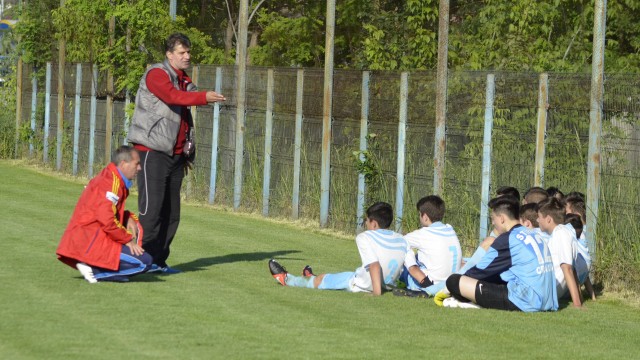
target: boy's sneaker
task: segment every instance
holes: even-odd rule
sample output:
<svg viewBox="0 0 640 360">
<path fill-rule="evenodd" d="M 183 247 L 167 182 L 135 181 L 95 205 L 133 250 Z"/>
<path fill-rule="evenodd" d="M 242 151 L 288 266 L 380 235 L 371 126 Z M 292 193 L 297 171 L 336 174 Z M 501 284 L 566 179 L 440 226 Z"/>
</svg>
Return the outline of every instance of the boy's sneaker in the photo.
<svg viewBox="0 0 640 360">
<path fill-rule="evenodd" d="M 315 275 L 312 270 L 312 268 L 308 265 L 306 265 L 303 270 L 302 273 L 303 276 L 306 277 L 315 276 Z"/>
<path fill-rule="evenodd" d="M 440 291 L 434 295 L 434 302 L 439 306 L 444 306 L 443 303 L 444 300 L 451 297 L 452 296 L 443 290 Z"/>
<path fill-rule="evenodd" d="M 426 292 L 407 289 L 405 288 L 394 288 L 392 291 L 393 295 L 398 296 L 410 297 L 419 298 L 428 298 L 429 296 Z"/>
<path fill-rule="evenodd" d="M 272 275 L 282 286 L 286 286 L 286 282 L 287 272 L 285 268 L 275 260 L 271 259 L 270 261 L 269 259 L 269 269 Z"/>
<path fill-rule="evenodd" d="M 80 262 L 76 264 L 76 267 L 83 276 L 85 280 L 89 282 L 90 283 L 96 283 L 98 282 L 93 273 L 93 271 L 91 267 L 84 263 Z"/>
<path fill-rule="evenodd" d="M 443 305 L 444 307 L 455 308 L 476 309 L 480 309 L 482 308 L 478 305 L 474 303 L 470 302 L 462 302 L 452 297 L 443 300 Z"/>
</svg>

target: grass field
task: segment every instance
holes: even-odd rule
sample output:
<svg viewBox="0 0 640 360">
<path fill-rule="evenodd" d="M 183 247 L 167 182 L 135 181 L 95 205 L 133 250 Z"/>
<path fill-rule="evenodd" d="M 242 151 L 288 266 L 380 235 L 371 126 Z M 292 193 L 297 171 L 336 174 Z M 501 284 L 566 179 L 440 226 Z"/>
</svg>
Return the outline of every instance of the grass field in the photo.
<svg viewBox="0 0 640 360">
<path fill-rule="evenodd" d="M 274 256 L 293 272 L 298 272 L 309 263 L 317 273 L 353 270 L 359 265 L 358 252 L 352 239 L 297 225 L 195 205 L 184 205 L 181 224 L 169 263 L 184 272 L 173 276 L 145 274 L 126 284 L 102 283 L 90 285 L 77 272 L 56 260 L 55 249 L 85 182 L 45 173 L 23 165 L 0 160 L 0 202 L 3 207 L 0 223 L 0 253 L 4 254 L 0 270 L 0 359 L 102 359 L 321 358 L 394 358 L 415 357 L 434 358 L 637 358 L 640 347 L 640 312 L 636 306 L 606 293 L 595 302 L 589 301 L 583 311 L 566 307 L 555 313 L 524 314 L 485 310 L 440 309 L 432 301 L 393 297 L 389 292 L 378 299 L 367 295 L 281 287 L 270 277 L 266 261 Z M 136 209 L 136 198 L 131 196 L 127 206 Z"/>
</svg>

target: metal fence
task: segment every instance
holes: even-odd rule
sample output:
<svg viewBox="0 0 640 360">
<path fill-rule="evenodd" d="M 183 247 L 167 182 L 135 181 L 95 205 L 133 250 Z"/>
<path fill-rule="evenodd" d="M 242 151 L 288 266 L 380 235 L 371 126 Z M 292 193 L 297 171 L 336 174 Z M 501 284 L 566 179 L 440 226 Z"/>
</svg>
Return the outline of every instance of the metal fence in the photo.
<svg viewBox="0 0 640 360">
<path fill-rule="evenodd" d="M 589 74 L 450 72 L 446 124 L 446 154 L 443 196 L 447 203 L 446 221 L 455 226 L 466 247 L 474 247 L 487 229 L 484 197 L 500 186 L 511 185 L 523 192 L 532 186 L 556 186 L 565 191 L 587 192 L 587 151 L 589 139 Z M 234 183 L 236 124 L 234 67 L 200 66 L 191 70 L 200 89 L 216 89 L 228 98 L 223 104 L 196 108 L 197 154 L 195 169 L 184 184 L 186 197 L 233 208 L 235 187 L 241 186 L 242 195 L 239 209 L 272 217 L 319 219 L 320 211 L 323 70 L 249 67 L 247 76 L 242 183 Z M 355 233 L 362 220 L 362 210 L 373 201 L 387 201 L 395 206 L 398 230 L 410 231 L 419 225 L 414 205 L 418 199 L 433 192 L 436 72 L 371 72 L 335 70 L 332 117 L 331 173 L 328 227 Z M 115 144 L 125 143 L 127 124 L 124 94 L 115 94 L 112 133 L 106 134 L 106 79 L 102 72 L 94 80 L 90 64 L 66 66 L 63 135 L 57 137 L 57 91 L 46 82 L 57 83 L 55 70 L 41 81 L 32 81 L 33 70 L 25 66 L 22 81 L 21 123 L 30 128 L 31 136 L 18 145 L 20 156 L 41 156 L 46 163 L 58 155 L 52 145 L 62 141 L 61 171 L 90 176 L 107 161 L 106 136 Z M 624 252 L 626 260 L 639 267 L 637 244 L 640 197 L 637 181 L 640 176 L 639 136 L 640 112 L 640 75 L 606 75 L 605 92 L 600 206 L 598 217 L 598 249 Z M 491 156 L 485 160 L 483 180 L 483 156 L 490 148 Z M 538 128 L 542 113 L 546 126 Z M 536 151 L 545 155 L 536 161 Z"/>
</svg>

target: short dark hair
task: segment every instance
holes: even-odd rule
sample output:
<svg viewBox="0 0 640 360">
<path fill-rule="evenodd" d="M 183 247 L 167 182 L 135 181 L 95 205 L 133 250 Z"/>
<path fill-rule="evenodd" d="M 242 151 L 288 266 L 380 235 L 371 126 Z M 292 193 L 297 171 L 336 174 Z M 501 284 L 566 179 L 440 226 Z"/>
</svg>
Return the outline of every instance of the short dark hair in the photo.
<svg viewBox="0 0 640 360">
<path fill-rule="evenodd" d="M 417 202 L 416 206 L 421 215 L 426 214 L 432 222 L 442 221 L 446 210 L 445 203 L 443 199 L 436 195 L 430 195 L 422 198 Z"/>
<path fill-rule="evenodd" d="M 564 194 L 561 192 L 559 188 L 555 187 L 550 187 L 546 189 L 548 196 L 558 198 L 556 199 L 561 200 L 564 198 Z"/>
<path fill-rule="evenodd" d="M 366 211 L 366 215 L 369 220 L 375 220 L 378 224 L 380 228 L 387 229 L 391 224 L 393 220 L 393 209 L 391 205 L 387 203 L 383 202 L 377 202 L 369 207 Z"/>
<path fill-rule="evenodd" d="M 565 214 L 564 221 L 565 224 L 571 224 L 574 229 L 575 229 L 576 233 L 576 237 L 578 238 L 581 236 L 583 229 L 583 225 L 582 220 L 581 220 L 579 215 L 571 213 L 572 214 Z"/>
<path fill-rule="evenodd" d="M 527 203 L 529 204 L 522 205 L 520 208 L 519 215 L 520 219 L 524 219 L 530 221 L 534 227 L 539 227 L 539 224 L 537 220 L 537 204 L 531 203 Z"/>
<path fill-rule="evenodd" d="M 532 187 L 525 193 L 524 198 L 525 199 L 527 203 L 538 203 L 547 199 L 549 196 L 546 190 L 540 187 Z"/>
<path fill-rule="evenodd" d="M 132 159 L 132 152 L 137 150 L 133 147 L 125 145 L 122 145 L 115 150 L 112 156 L 112 162 L 114 165 L 118 165 L 121 161 L 130 162 Z"/>
<path fill-rule="evenodd" d="M 507 195 L 511 195 L 520 200 L 520 194 L 518 190 L 514 187 L 508 186 L 503 186 L 499 188 L 498 188 L 495 195 L 500 196 Z"/>
<path fill-rule="evenodd" d="M 181 45 L 186 48 L 191 48 L 191 42 L 189 38 L 185 35 L 181 33 L 173 33 L 166 39 L 165 44 L 165 52 L 173 52 L 176 46 Z"/>
<path fill-rule="evenodd" d="M 506 215 L 509 219 L 514 220 L 519 219 L 519 208 L 520 204 L 517 198 L 511 195 L 504 195 L 493 198 L 489 201 L 488 206 L 494 213 L 498 214 L 502 214 Z"/>
<path fill-rule="evenodd" d="M 578 195 L 568 195 L 564 200 L 565 204 L 570 205 L 573 212 L 577 213 L 580 217 L 583 223 L 586 223 L 586 204 L 583 198 Z"/>
<path fill-rule="evenodd" d="M 539 203 L 538 204 L 538 212 L 545 216 L 551 216 L 551 217 L 557 225 L 560 224 L 564 224 L 565 210 L 564 205 L 561 201 L 554 197 L 549 197 L 549 198 Z"/>
<path fill-rule="evenodd" d="M 584 201 L 585 201 L 586 198 L 584 193 L 576 191 L 572 191 L 565 195 L 565 200 L 571 198 L 579 198 Z"/>
</svg>

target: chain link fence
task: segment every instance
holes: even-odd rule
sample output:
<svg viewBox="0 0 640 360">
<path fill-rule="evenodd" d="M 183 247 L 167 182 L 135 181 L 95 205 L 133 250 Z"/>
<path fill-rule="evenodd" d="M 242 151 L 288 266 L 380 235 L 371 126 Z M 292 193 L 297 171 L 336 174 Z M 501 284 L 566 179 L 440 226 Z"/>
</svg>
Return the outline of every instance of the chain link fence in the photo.
<svg viewBox="0 0 640 360">
<path fill-rule="evenodd" d="M 289 218 L 296 214 L 301 218 L 317 221 L 320 215 L 320 192 L 324 71 L 320 69 L 303 69 L 302 99 L 297 99 L 298 69 L 250 67 L 247 76 L 241 211 L 261 213 L 264 209 L 263 198 L 268 73 L 273 72 L 273 120 L 270 182 L 268 188 L 268 216 Z M 360 151 L 363 101 L 363 71 L 335 70 L 332 124 L 330 199 L 328 227 L 352 233 L 358 229 L 358 176 L 364 174 L 366 181 L 365 206 L 377 200 L 396 204 L 401 73 L 389 71 L 369 72 L 366 155 Z M 599 203 L 596 275 L 604 281 L 628 284 L 640 284 L 639 214 L 640 204 L 640 77 L 640 75 L 606 75 L 602 151 L 601 193 Z M 449 72 L 444 193 L 447 206 L 446 221 L 455 227 L 467 253 L 476 247 L 479 235 L 482 174 L 482 154 L 487 72 Z M 496 72 L 492 145 L 490 195 L 500 186 L 514 186 L 523 193 L 534 184 L 539 74 Z M 548 98 L 543 187 L 555 186 L 566 193 L 573 191 L 586 193 L 589 132 L 589 113 L 590 75 L 550 73 L 548 77 Z M 203 106 L 196 109 L 197 155 L 195 169 L 185 182 L 185 196 L 192 200 L 206 202 L 211 195 L 212 151 L 217 151 L 214 204 L 233 207 L 236 122 L 234 67 L 198 66 L 196 82 L 200 89 L 214 90 L 216 80 L 221 80 L 221 91 L 228 99 L 219 106 L 218 146 L 214 149 L 214 106 Z M 406 130 L 402 230 L 409 231 L 419 226 L 414 204 L 422 197 L 433 192 L 434 162 L 436 72 L 425 71 L 409 73 Z M 82 64 L 82 71 L 78 158 L 79 175 L 88 175 L 92 93 L 96 100 L 94 147 L 96 168 L 106 163 L 105 137 L 110 136 L 114 147 L 124 142 L 127 128 L 124 93 L 114 94 L 112 134 L 106 134 L 106 74 L 100 71 L 97 81 L 92 80 L 90 65 Z M 49 151 L 49 159 L 56 158 L 55 146 L 44 149 L 44 134 L 48 132 L 48 144 L 57 144 L 57 86 L 52 86 L 49 95 L 45 93 L 44 77 L 38 79 L 36 108 L 32 110 L 32 69 L 26 65 L 22 81 L 22 129 L 28 128 L 19 145 L 19 157 L 42 157 L 42 151 Z M 75 94 L 77 71 L 75 64 L 66 66 L 62 172 L 70 172 L 72 168 Z M 296 116 L 302 116 L 299 170 L 295 162 Z M 299 204 L 293 201 L 295 173 L 299 173 Z M 50 101 L 48 130 L 45 124 L 46 96 Z M 52 71 L 51 84 L 57 84 L 57 71 Z M 297 101 L 301 101 L 301 115 L 297 108 Z"/>
</svg>

